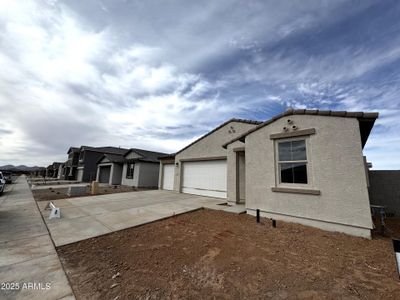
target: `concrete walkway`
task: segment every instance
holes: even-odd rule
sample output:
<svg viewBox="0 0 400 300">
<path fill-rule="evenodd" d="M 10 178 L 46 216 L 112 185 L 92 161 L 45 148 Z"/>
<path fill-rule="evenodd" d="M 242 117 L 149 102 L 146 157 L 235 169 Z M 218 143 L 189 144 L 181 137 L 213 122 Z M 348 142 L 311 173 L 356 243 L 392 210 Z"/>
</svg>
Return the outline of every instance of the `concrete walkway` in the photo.
<svg viewBox="0 0 400 300">
<path fill-rule="evenodd" d="M 7 186 L 7 190 L 0 199 L 0 281 L 2 285 L 0 291 L 0 299 L 75 299 L 46 227 L 41 216 L 28 185 L 25 176 L 20 176 L 14 184 Z M 3 285 L 3 283 L 8 283 L 12 285 Z M 16 288 L 18 284 L 20 288 Z"/>
<path fill-rule="evenodd" d="M 236 212 L 242 211 L 244 208 L 234 210 L 232 207 L 219 205 L 226 202 L 225 200 L 177 193 L 168 191 L 159 190 L 143 191 L 111 194 L 58 200 L 52 202 L 61 209 L 61 219 L 48 219 L 50 211 L 44 209 L 48 201 L 39 202 L 40 208 L 49 230 L 52 238 L 56 246 L 60 246 L 109 233 L 123 229 L 132 227 L 163 219 L 171 216 L 196 210 L 204 207 L 214 209 Z"/>
</svg>

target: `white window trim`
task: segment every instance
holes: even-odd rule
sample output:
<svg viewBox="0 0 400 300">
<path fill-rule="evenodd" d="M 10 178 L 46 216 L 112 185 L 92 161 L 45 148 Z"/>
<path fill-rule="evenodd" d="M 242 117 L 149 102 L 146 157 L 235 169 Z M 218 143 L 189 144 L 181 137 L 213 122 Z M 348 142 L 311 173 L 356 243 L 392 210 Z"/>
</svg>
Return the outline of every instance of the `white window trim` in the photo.
<svg viewBox="0 0 400 300">
<path fill-rule="evenodd" d="M 275 160 L 275 186 L 285 188 L 293 188 L 314 189 L 314 183 L 312 169 L 312 157 L 310 149 L 310 136 L 301 136 L 303 137 L 298 137 L 278 139 L 274 140 L 274 144 L 275 154 L 274 152 Z M 279 150 L 278 145 L 282 142 L 297 141 L 301 141 L 304 140 L 306 147 L 306 154 L 307 158 L 306 162 L 307 176 L 307 184 L 293 183 L 282 183 L 281 180 L 280 166 L 279 155 Z M 290 161 L 290 163 L 304 162 L 304 160 L 300 161 Z"/>
</svg>

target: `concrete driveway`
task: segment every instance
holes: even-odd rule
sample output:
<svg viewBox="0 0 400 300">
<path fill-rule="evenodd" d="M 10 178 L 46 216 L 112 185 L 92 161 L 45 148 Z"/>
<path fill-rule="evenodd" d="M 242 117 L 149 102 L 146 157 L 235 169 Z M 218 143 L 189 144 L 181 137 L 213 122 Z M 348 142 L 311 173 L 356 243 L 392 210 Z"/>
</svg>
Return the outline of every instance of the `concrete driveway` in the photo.
<svg viewBox="0 0 400 300">
<path fill-rule="evenodd" d="M 171 216 L 196 210 L 204 207 L 214 209 L 236 212 L 243 212 L 243 207 L 238 206 L 230 207 L 218 205 L 227 202 L 222 199 L 211 198 L 178 193 L 161 190 L 131 192 L 57 200 L 52 202 L 61 209 L 61 219 L 48 219 L 50 211 L 44 209 L 48 201 L 38 202 L 40 209 L 49 229 L 52 238 L 56 246 L 64 245 L 97 236 L 163 219 Z"/>
</svg>

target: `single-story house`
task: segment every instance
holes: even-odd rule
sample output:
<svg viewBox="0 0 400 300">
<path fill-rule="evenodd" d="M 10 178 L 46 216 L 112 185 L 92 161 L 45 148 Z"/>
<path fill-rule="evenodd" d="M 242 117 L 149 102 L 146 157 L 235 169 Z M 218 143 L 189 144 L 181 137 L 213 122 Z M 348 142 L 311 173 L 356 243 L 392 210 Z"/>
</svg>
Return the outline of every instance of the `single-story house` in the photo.
<svg viewBox="0 0 400 300">
<path fill-rule="evenodd" d="M 160 188 L 171 183 L 169 178 L 165 180 L 164 175 L 168 173 L 168 167 L 173 163 L 173 191 L 226 198 L 230 204 L 244 203 L 248 214 L 255 214 L 258 208 L 262 216 L 316 227 L 326 230 L 336 231 L 369 238 L 372 225 L 367 183 L 367 165 L 362 152 L 378 114 L 374 113 L 312 110 L 289 110 L 264 122 L 254 125 L 230 138 L 232 130 L 229 123 L 222 125 L 171 157 L 161 158 Z M 219 152 L 221 147 L 225 152 Z"/>
<path fill-rule="evenodd" d="M 97 168 L 97 163 L 99 160 L 105 154 L 124 155 L 128 150 L 128 149 L 116 147 L 99 147 L 81 146 L 79 150 L 79 155 L 77 171 L 77 181 L 84 182 L 90 182 L 96 180 Z"/>
<path fill-rule="evenodd" d="M 99 160 L 97 166 L 97 175 L 96 180 L 102 183 L 107 183 L 111 185 L 124 185 L 138 187 L 145 187 L 149 188 L 158 186 L 159 170 L 159 162 L 158 157 L 166 154 L 164 153 L 156 152 L 133 148 L 127 151 L 124 155 L 108 154 L 104 154 Z"/>
</svg>

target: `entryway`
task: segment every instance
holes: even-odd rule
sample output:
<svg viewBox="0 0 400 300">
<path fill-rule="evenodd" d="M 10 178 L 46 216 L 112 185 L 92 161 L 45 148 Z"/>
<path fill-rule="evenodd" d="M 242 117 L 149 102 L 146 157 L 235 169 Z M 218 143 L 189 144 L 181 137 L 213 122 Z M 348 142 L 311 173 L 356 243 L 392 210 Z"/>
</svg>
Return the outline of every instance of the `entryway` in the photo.
<svg viewBox="0 0 400 300">
<path fill-rule="evenodd" d="M 245 177 L 245 152 L 243 151 L 240 151 L 236 152 L 236 171 L 237 177 L 236 175 L 237 180 L 236 185 L 237 190 L 236 197 L 236 203 L 240 204 L 238 203 L 244 204 L 245 202 L 245 196 L 246 192 L 245 190 L 246 186 Z"/>
</svg>

